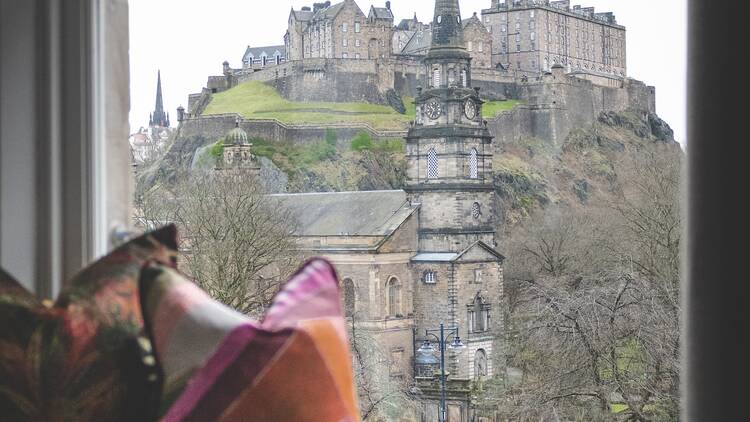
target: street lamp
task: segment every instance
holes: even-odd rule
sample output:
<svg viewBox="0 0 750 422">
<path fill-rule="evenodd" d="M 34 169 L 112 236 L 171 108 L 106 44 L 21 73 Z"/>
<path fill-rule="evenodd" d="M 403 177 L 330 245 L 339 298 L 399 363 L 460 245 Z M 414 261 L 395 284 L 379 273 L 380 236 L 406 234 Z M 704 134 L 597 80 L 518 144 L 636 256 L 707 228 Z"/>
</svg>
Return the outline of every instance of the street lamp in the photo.
<svg viewBox="0 0 750 422">
<path fill-rule="evenodd" d="M 440 354 L 441 386 L 441 394 L 439 414 L 439 422 L 445 422 L 447 414 L 446 401 L 446 391 L 445 384 L 446 380 L 445 367 L 445 354 L 446 348 L 459 352 L 466 348 L 460 339 L 458 327 L 449 328 L 445 328 L 442 322 L 439 329 L 429 329 L 425 330 L 425 336 L 427 337 L 418 351 L 421 355 L 430 355 L 436 351 L 431 344 L 429 337 L 434 338 L 437 343 Z"/>
</svg>

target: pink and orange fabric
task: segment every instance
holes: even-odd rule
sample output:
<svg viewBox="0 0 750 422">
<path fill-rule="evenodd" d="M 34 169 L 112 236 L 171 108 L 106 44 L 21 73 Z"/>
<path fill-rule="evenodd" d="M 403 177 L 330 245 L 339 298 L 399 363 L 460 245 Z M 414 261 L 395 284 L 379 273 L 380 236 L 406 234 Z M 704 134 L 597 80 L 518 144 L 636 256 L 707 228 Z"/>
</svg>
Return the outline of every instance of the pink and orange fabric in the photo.
<svg viewBox="0 0 750 422">
<path fill-rule="evenodd" d="M 0 271 L 0 316 L 9 322 L 0 326 L 0 410 L 3 420 L 79 420 L 248 421 L 359 421 L 359 415 L 347 337 L 339 297 L 337 276 L 331 264 L 319 258 L 308 262 L 287 282 L 262 321 L 254 321 L 216 302 L 176 269 L 176 231 L 170 226 L 130 242 L 79 275 L 52 309 L 40 304 L 7 275 Z M 147 409 L 153 405 L 153 411 L 134 412 L 135 407 Z"/>
</svg>

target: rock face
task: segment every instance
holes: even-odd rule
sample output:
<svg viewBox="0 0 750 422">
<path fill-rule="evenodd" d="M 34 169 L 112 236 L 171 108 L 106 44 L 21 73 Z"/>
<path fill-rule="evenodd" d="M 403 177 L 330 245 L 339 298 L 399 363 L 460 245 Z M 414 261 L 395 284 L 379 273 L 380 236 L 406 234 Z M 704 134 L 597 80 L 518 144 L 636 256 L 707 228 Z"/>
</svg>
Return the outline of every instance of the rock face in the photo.
<svg viewBox="0 0 750 422">
<path fill-rule="evenodd" d="M 401 114 L 406 114 L 406 108 L 401 97 L 397 94 L 395 90 L 389 89 L 386 93 L 386 99 L 389 105 L 396 111 Z"/>
</svg>

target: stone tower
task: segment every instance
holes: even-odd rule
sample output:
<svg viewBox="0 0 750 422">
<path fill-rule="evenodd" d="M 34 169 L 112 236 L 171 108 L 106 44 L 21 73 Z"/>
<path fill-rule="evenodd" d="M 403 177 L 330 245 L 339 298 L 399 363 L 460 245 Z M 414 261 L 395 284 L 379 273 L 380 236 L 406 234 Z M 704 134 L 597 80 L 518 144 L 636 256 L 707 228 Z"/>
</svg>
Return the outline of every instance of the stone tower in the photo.
<svg viewBox="0 0 750 422">
<path fill-rule="evenodd" d="M 153 128 L 154 127 L 161 127 L 163 128 L 170 127 L 170 125 L 168 113 L 165 113 L 164 109 L 162 93 L 162 89 L 160 71 L 158 71 L 158 76 L 156 98 L 155 110 L 151 113 L 150 118 L 149 126 Z"/>
<path fill-rule="evenodd" d="M 416 119 L 406 136 L 407 174 L 406 192 L 413 205 L 419 205 L 419 252 L 411 260 L 415 325 L 419 336 L 443 323 L 448 327 L 457 327 L 466 349 L 457 354 L 449 350 L 447 355 L 449 402 L 447 411 L 451 420 L 468 421 L 472 405 L 466 384 L 484 377 L 503 376 L 505 366 L 503 348 L 503 256 L 496 251 L 496 197 L 492 173 L 493 139 L 482 116 L 482 103 L 478 90 L 471 85 L 471 58 L 464 45 L 462 25 L 458 0 L 436 0 L 435 15 L 432 24 L 432 45 L 424 62 L 426 76 L 416 98 Z M 417 383 L 426 400 L 424 413 L 430 421 L 435 419 L 439 389 L 434 378 L 417 376 Z M 417 374 L 424 373 L 423 368 L 416 367 Z"/>
<path fill-rule="evenodd" d="M 459 252 L 478 240 L 495 247 L 495 199 L 492 171 L 492 138 L 482 118 L 482 104 L 477 89 L 471 88 L 471 58 L 464 45 L 458 0 L 436 0 L 432 46 L 424 62 L 426 78 L 424 90 L 420 90 L 416 100 L 416 121 L 407 134 L 407 147 L 408 169 L 406 190 L 414 202 L 421 204 L 419 239 L 420 250 L 428 252 Z"/>
<path fill-rule="evenodd" d="M 240 126 L 240 120 L 237 119 L 234 129 L 229 132 L 224 139 L 222 160 L 221 164 L 218 168 L 222 173 L 229 176 L 242 178 L 259 176 L 261 168 L 259 160 L 251 151 L 252 145 L 248 141 L 248 135 Z"/>
</svg>

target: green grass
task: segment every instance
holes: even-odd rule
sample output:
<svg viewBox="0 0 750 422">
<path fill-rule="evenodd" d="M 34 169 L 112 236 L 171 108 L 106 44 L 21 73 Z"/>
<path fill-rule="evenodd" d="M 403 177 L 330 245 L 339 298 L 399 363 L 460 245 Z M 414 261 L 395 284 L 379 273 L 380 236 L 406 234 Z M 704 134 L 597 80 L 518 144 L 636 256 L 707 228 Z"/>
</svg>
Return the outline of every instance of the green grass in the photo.
<svg viewBox="0 0 750 422">
<path fill-rule="evenodd" d="M 378 129 L 405 129 L 410 121 L 415 119 L 415 108 L 412 98 L 403 98 L 407 111 L 404 115 L 398 113 L 389 106 L 364 103 L 292 102 L 281 97 L 275 89 L 257 81 L 251 81 L 239 85 L 222 93 L 216 93 L 203 114 L 208 115 L 230 113 L 238 113 L 249 119 L 256 119 L 273 118 L 283 122 L 292 124 L 339 123 L 367 123 Z"/>
<path fill-rule="evenodd" d="M 505 101 L 488 101 L 483 104 L 482 109 L 482 114 L 483 118 L 492 118 L 501 113 L 512 109 L 521 102 L 517 100 L 507 100 Z"/>
<path fill-rule="evenodd" d="M 620 413 L 625 411 L 628 410 L 628 406 L 626 404 L 612 403 L 611 405 L 610 403 L 611 412 L 614 413 Z"/>
<path fill-rule="evenodd" d="M 293 102 L 285 99 L 273 88 L 257 81 L 251 81 L 239 85 L 229 90 L 215 95 L 203 114 L 210 115 L 229 113 L 238 113 L 247 119 L 267 119 L 272 118 L 288 124 L 351 123 L 367 123 L 377 129 L 386 130 L 406 130 L 409 122 L 415 119 L 415 110 L 414 99 L 410 97 L 402 97 L 406 110 L 406 114 L 399 114 L 389 106 L 358 102 L 347 103 L 327 102 Z M 510 110 L 520 103 L 516 99 L 506 101 L 489 101 L 484 104 L 482 111 L 483 118 L 491 118 L 502 112 Z"/>
</svg>

